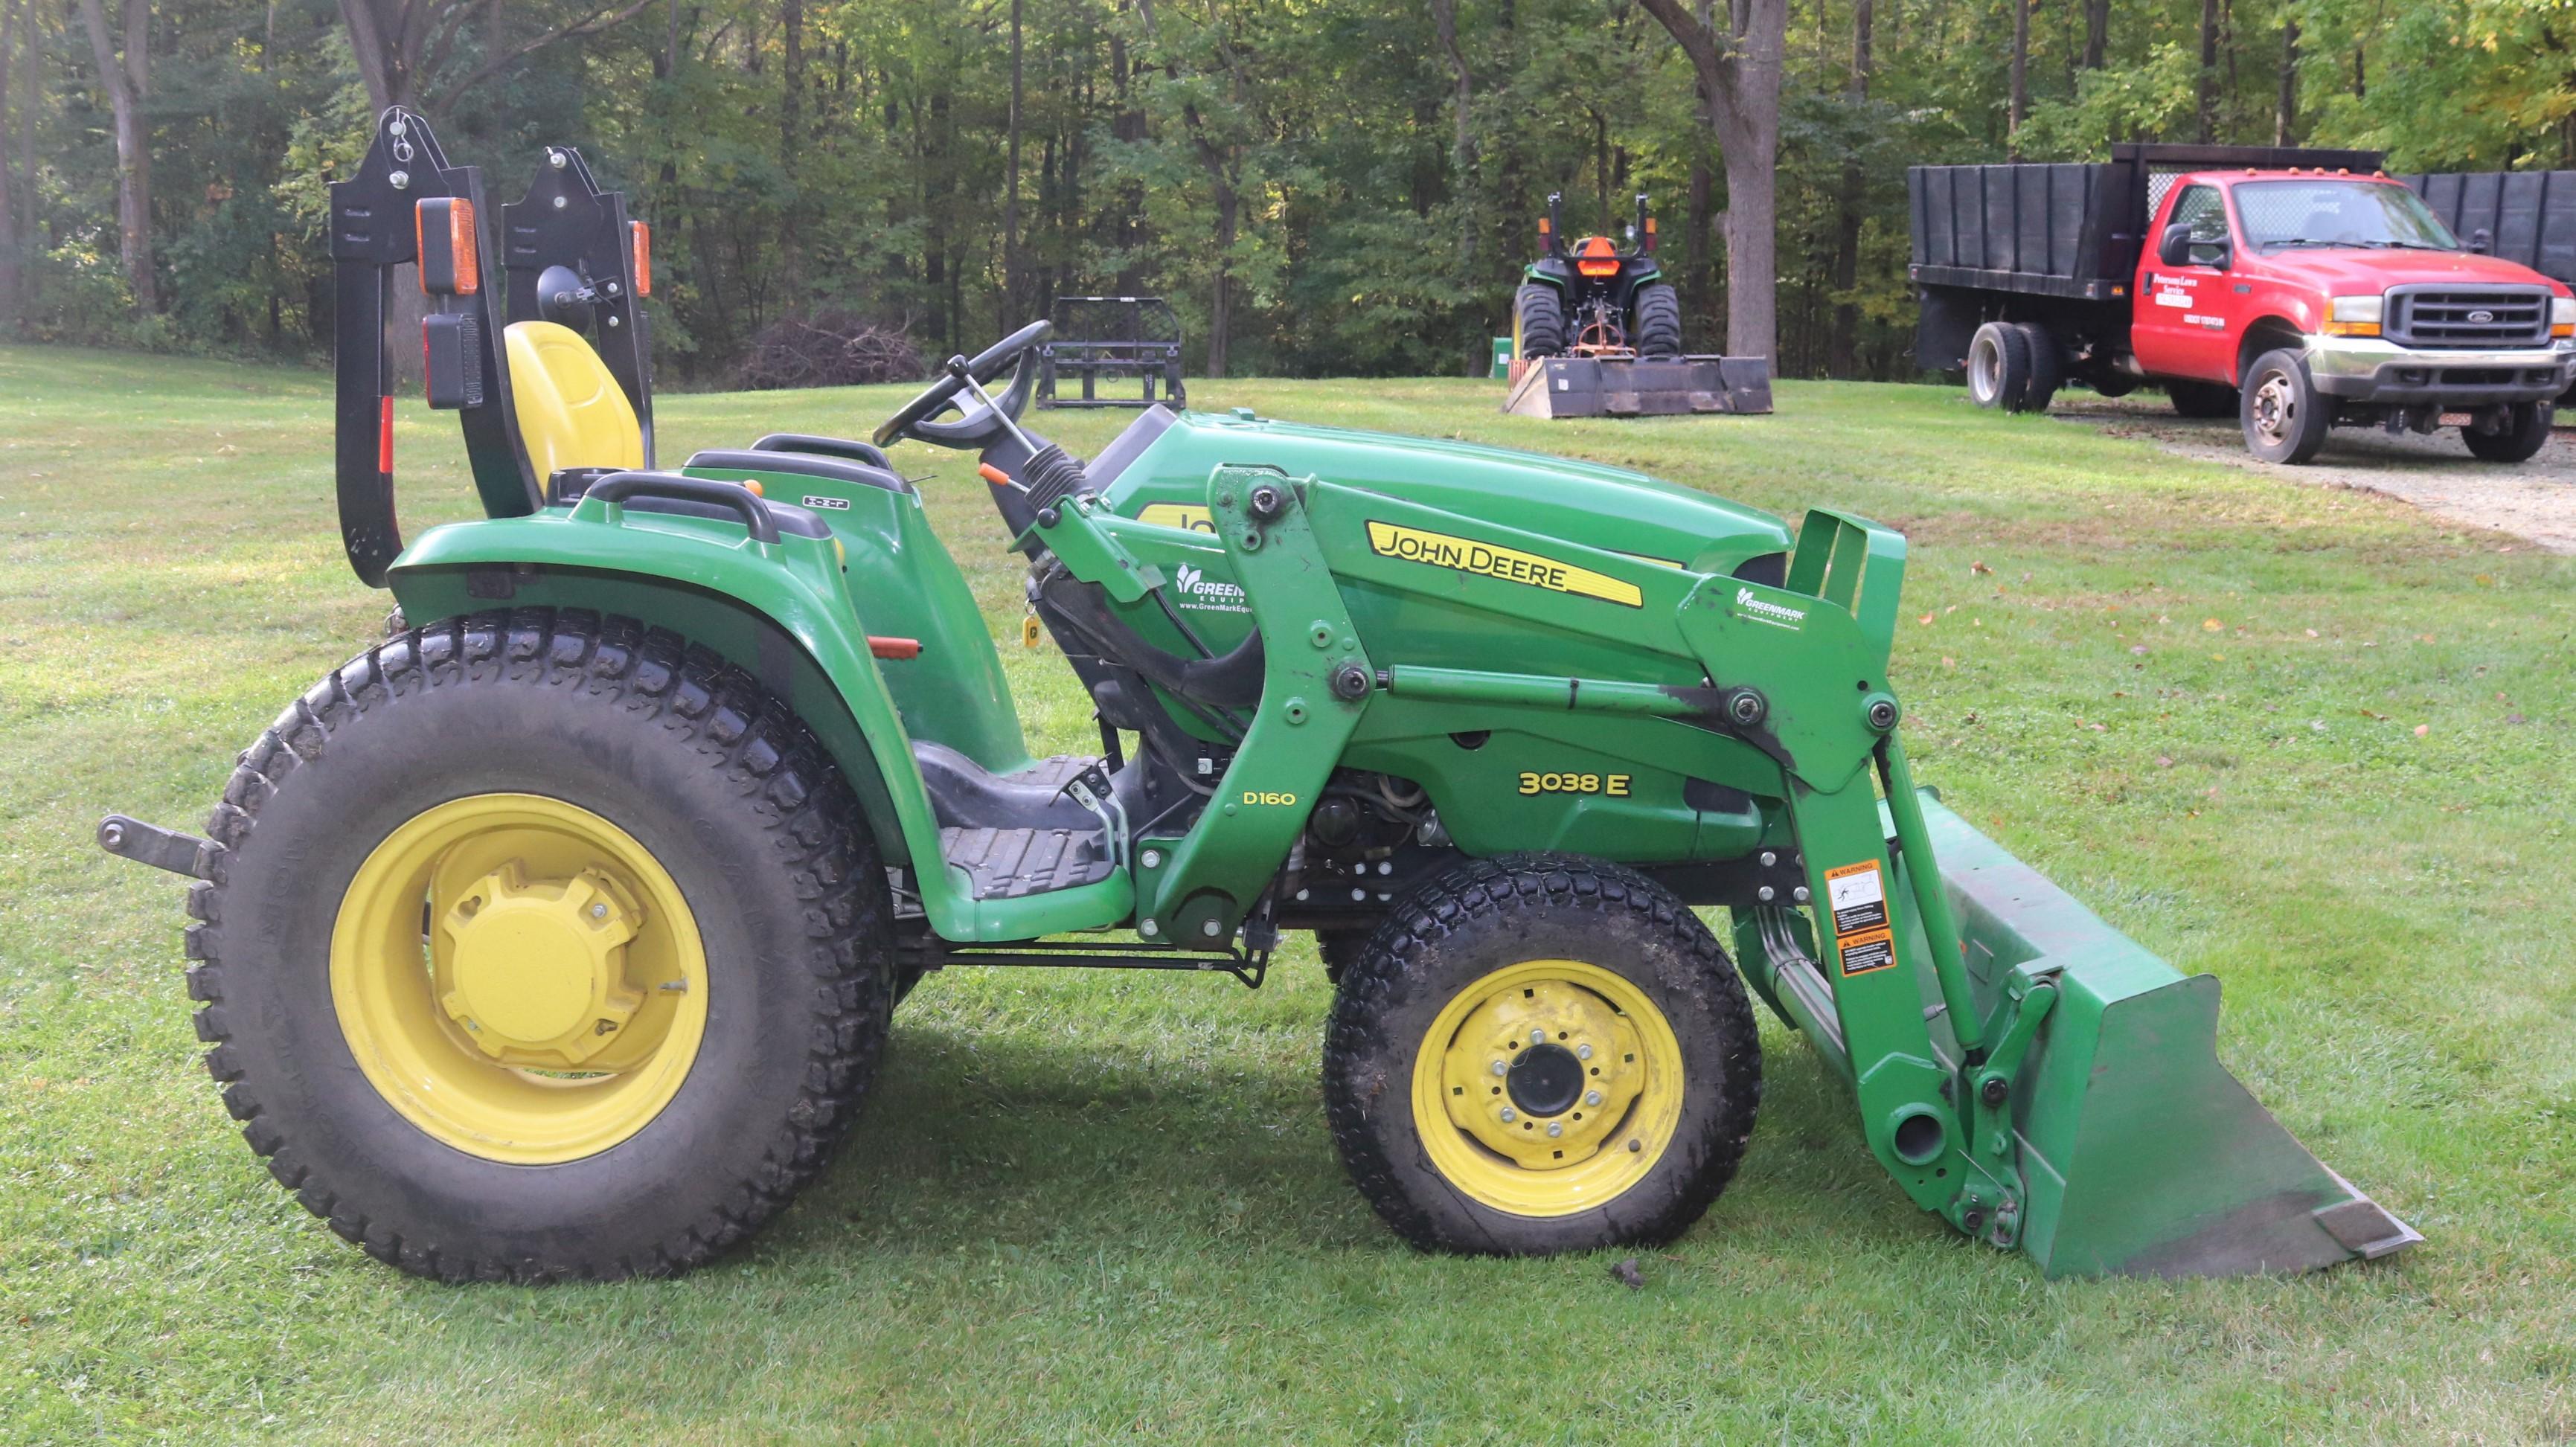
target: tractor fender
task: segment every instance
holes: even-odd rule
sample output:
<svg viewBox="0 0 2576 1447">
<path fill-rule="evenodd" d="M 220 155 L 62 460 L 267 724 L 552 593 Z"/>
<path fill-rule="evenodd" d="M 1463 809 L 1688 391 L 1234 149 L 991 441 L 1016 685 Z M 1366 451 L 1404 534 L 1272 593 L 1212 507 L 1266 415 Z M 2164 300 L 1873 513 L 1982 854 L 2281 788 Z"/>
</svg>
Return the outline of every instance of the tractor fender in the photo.
<svg viewBox="0 0 2576 1447">
<path fill-rule="evenodd" d="M 849 778 L 880 851 L 889 863 L 940 859 L 936 821 L 897 711 L 854 610 L 832 540 L 785 535 L 775 545 L 753 541 L 740 526 L 710 520 L 625 511 L 589 500 L 569 514 L 554 509 L 529 517 L 470 521 L 434 528 L 409 546 L 388 570 L 388 583 L 411 620 L 526 607 L 581 608 L 665 628 L 741 667 L 796 711 Z M 949 892 L 936 864 L 921 874 L 925 904 Z"/>
</svg>

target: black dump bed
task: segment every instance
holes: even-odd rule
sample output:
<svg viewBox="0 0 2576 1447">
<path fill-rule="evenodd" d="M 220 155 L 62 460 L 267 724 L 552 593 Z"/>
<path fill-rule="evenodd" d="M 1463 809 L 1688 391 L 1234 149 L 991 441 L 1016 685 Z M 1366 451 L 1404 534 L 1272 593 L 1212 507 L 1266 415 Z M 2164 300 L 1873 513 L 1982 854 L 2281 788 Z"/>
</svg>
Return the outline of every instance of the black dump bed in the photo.
<svg viewBox="0 0 2576 1447">
<path fill-rule="evenodd" d="M 1918 286 L 1947 286 L 2100 301 L 2120 296 L 2136 267 L 2143 234 L 2170 176 L 2188 171 L 2224 168 L 2340 168 L 2368 174 L 2382 164 L 2379 152 L 2288 148 L 2131 143 L 2113 146 L 2110 162 L 1916 166 L 1907 171 L 1912 249 L 1909 276 Z"/>
<path fill-rule="evenodd" d="M 2482 230 L 2488 233 L 2490 253 L 2519 263 L 2565 284 L 2576 285 L 2576 171 L 2526 172 L 2430 173 L 2403 177 L 2465 244 Z"/>
</svg>

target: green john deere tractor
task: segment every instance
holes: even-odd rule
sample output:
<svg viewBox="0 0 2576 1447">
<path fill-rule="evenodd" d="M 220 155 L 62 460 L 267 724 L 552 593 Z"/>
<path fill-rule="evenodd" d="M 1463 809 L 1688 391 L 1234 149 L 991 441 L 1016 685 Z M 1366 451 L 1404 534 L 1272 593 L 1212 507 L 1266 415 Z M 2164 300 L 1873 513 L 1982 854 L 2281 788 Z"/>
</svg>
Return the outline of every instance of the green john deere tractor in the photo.
<svg viewBox="0 0 2576 1447">
<path fill-rule="evenodd" d="M 1087 464 L 1023 427 L 1043 322 L 963 359 L 861 442 L 794 434 L 655 467 L 642 342 L 646 237 L 565 149 L 491 228 L 474 171 L 448 165 L 419 116 L 392 110 L 332 207 L 341 333 L 339 490 L 348 557 L 407 619 L 289 704 L 241 756 L 203 839 L 112 815 L 98 833 L 109 851 L 192 876 L 186 949 L 208 1065 L 252 1146 L 307 1207 L 378 1258 L 443 1280 L 597 1278 L 689 1269 L 760 1226 L 852 1126 L 904 992 L 935 968 L 1085 966 L 1223 971 L 1257 986 L 1284 930 L 1312 931 L 1339 983 L 1322 1044 L 1329 1127 L 1354 1181 L 1395 1231 L 1420 1246 L 1516 1254 L 1664 1241 L 1691 1226 L 1743 1163 L 1762 1086 L 1754 998 L 1828 1060 L 1894 1189 L 1963 1233 L 2063 1273 L 2292 1271 L 2392 1251 L 2418 1238 L 2293 1141 L 2215 1059 L 2216 981 L 2179 976 L 2004 852 L 1912 782 L 1888 672 L 1906 545 L 1882 526 L 1820 509 L 1798 525 L 1627 471 L 1484 447 L 1151 408 Z M 1035 612 L 1098 708 L 1100 755 L 1032 759 L 978 607 L 913 488 L 877 450 L 900 437 L 975 453 Z M 457 412 L 486 516 L 402 541 L 393 520 L 385 304 L 405 266 L 434 298 L 424 337 L 432 402 Z"/>
<path fill-rule="evenodd" d="M 1772 410 L 1767 359 L 1683 354 L 1681 302 L 1656 260 L 1656 224 L 1641 193 L 1623 247 L 1605 235 L 1587 236 L 1569 244 L 1562 233 L 1561 195 L 1552 193 L 1539 227 L 1543 255 L 1525 267 L 1515 296 L 1506 411 L 1544 417 L 1667 415 L 1689 413 L 1766 413 Z"/>
</svg>

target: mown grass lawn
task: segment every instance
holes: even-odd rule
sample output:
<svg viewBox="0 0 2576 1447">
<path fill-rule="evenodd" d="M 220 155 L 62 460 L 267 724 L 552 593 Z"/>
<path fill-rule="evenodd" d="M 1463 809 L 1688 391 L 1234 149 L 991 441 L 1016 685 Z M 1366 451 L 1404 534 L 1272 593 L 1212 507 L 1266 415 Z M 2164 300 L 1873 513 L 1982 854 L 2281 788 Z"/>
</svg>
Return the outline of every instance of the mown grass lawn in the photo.
<svg viewBox="0 0 2576 1447">
<path fill-rule="evenodd" d="M 2070 422 L 1982 415 L 1949 390 L 1786 384 L 1773 418 L 1546 424 L 1497 416 L 1493 383 L 1199 383 L 1200 404 L 1546 448 L 1643 468 L 1774 510 L 1846 506 L 1908 530 L 1915 554 L 1896 672 L 1919 773 L 1964 812 L 2177 965 L 2224 978 L 2223 1057 L 2296 1134 L 2429 1239 L 2401 1259 L 2294 1280 L 2043 1282 L 2028 1260 L 1970 1244 L 1904 1202 L 1864 1151 L 1846 1101 L 1793 1035 L 1769 1029 L 1770 1094 L 1744 1171 L 1705 1221 L 1626 1290 L 1599 1259 L 1432 1259 L 1399 1246 L 1344 1182 L 1321 1120 L 1315 1066 L 1328 989 L 1301 943 L 1258 995 L 1218 978 L 956 970 L 930 979 L 900 1014 L 883 1078 L 837 1165 L 746 1250 L 682 1281 L 532 1289 L 435 1287 L 367 1261 L 279 1192 L 236 1135 L 198 1063 L 179 969 L 179 881 L 102 856 L 88 834 L 108 809 L 197 829 L 237 750 L 313 677 L 374 635 L 388 601 L 348 576 L 330 507 L 328 378 L 300 372 L 0 348 L 0 1441 L 256 1436 L 374 1441 L 1183 1439 L 1476 1441 L 2567 1440 L 2576 1431 L 2576 877 L 2567 822 L 2576 805 L 2576 563 L 2287 476 L 2185 462 Z M 878 391 L 663 398 L 664 456 L 781 429 L 860 433 L 899 399 Z M 953 453 L 909 457 L 1003 638 L 1017 638 L 1017 579 L 971 470 Z M 450 421 L 407 407 L 398 445 L 413 530 L 468 506 Z M 1084 747 L 1088 714 L 1052 653 L 1005 651 L 1035 743 Z M 1050 414 L 1039 423 L 1088 453 L 1125 417 Z"/>
</svg>

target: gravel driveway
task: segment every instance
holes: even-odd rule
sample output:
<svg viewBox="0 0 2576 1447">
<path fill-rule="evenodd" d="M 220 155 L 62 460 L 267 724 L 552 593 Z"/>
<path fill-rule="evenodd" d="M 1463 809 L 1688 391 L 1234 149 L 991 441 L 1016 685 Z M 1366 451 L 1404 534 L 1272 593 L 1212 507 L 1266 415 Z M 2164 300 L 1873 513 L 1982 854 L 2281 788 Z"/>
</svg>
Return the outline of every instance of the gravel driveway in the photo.
<svg viewBox="0 0 2576 1447">
<path fill-rule="evenodd" d="M 2455 431 L 2393 437 L 2378 429 L 2336 428 L 2313 462 L 2296 468 L 2255 462 L 2246 452 L 2235 421 L 2197 421 L 2175 417 L 2159 392 L 2142 392 L 2117 401 L 2083 393 L 2061 398 L 2050 414 L 2122 435 L 2148 438 L 2174 454 L 2272 473 L 2298 482 L 2348 486 L 2396 496 L 2444 519 L 2518 535 L 2554 552 L 2576 554 L 2576 431 L 2562 424 L 2538 456 L 2516 466 L 2488 463 L 2469 456 Z"/>
</svg>

